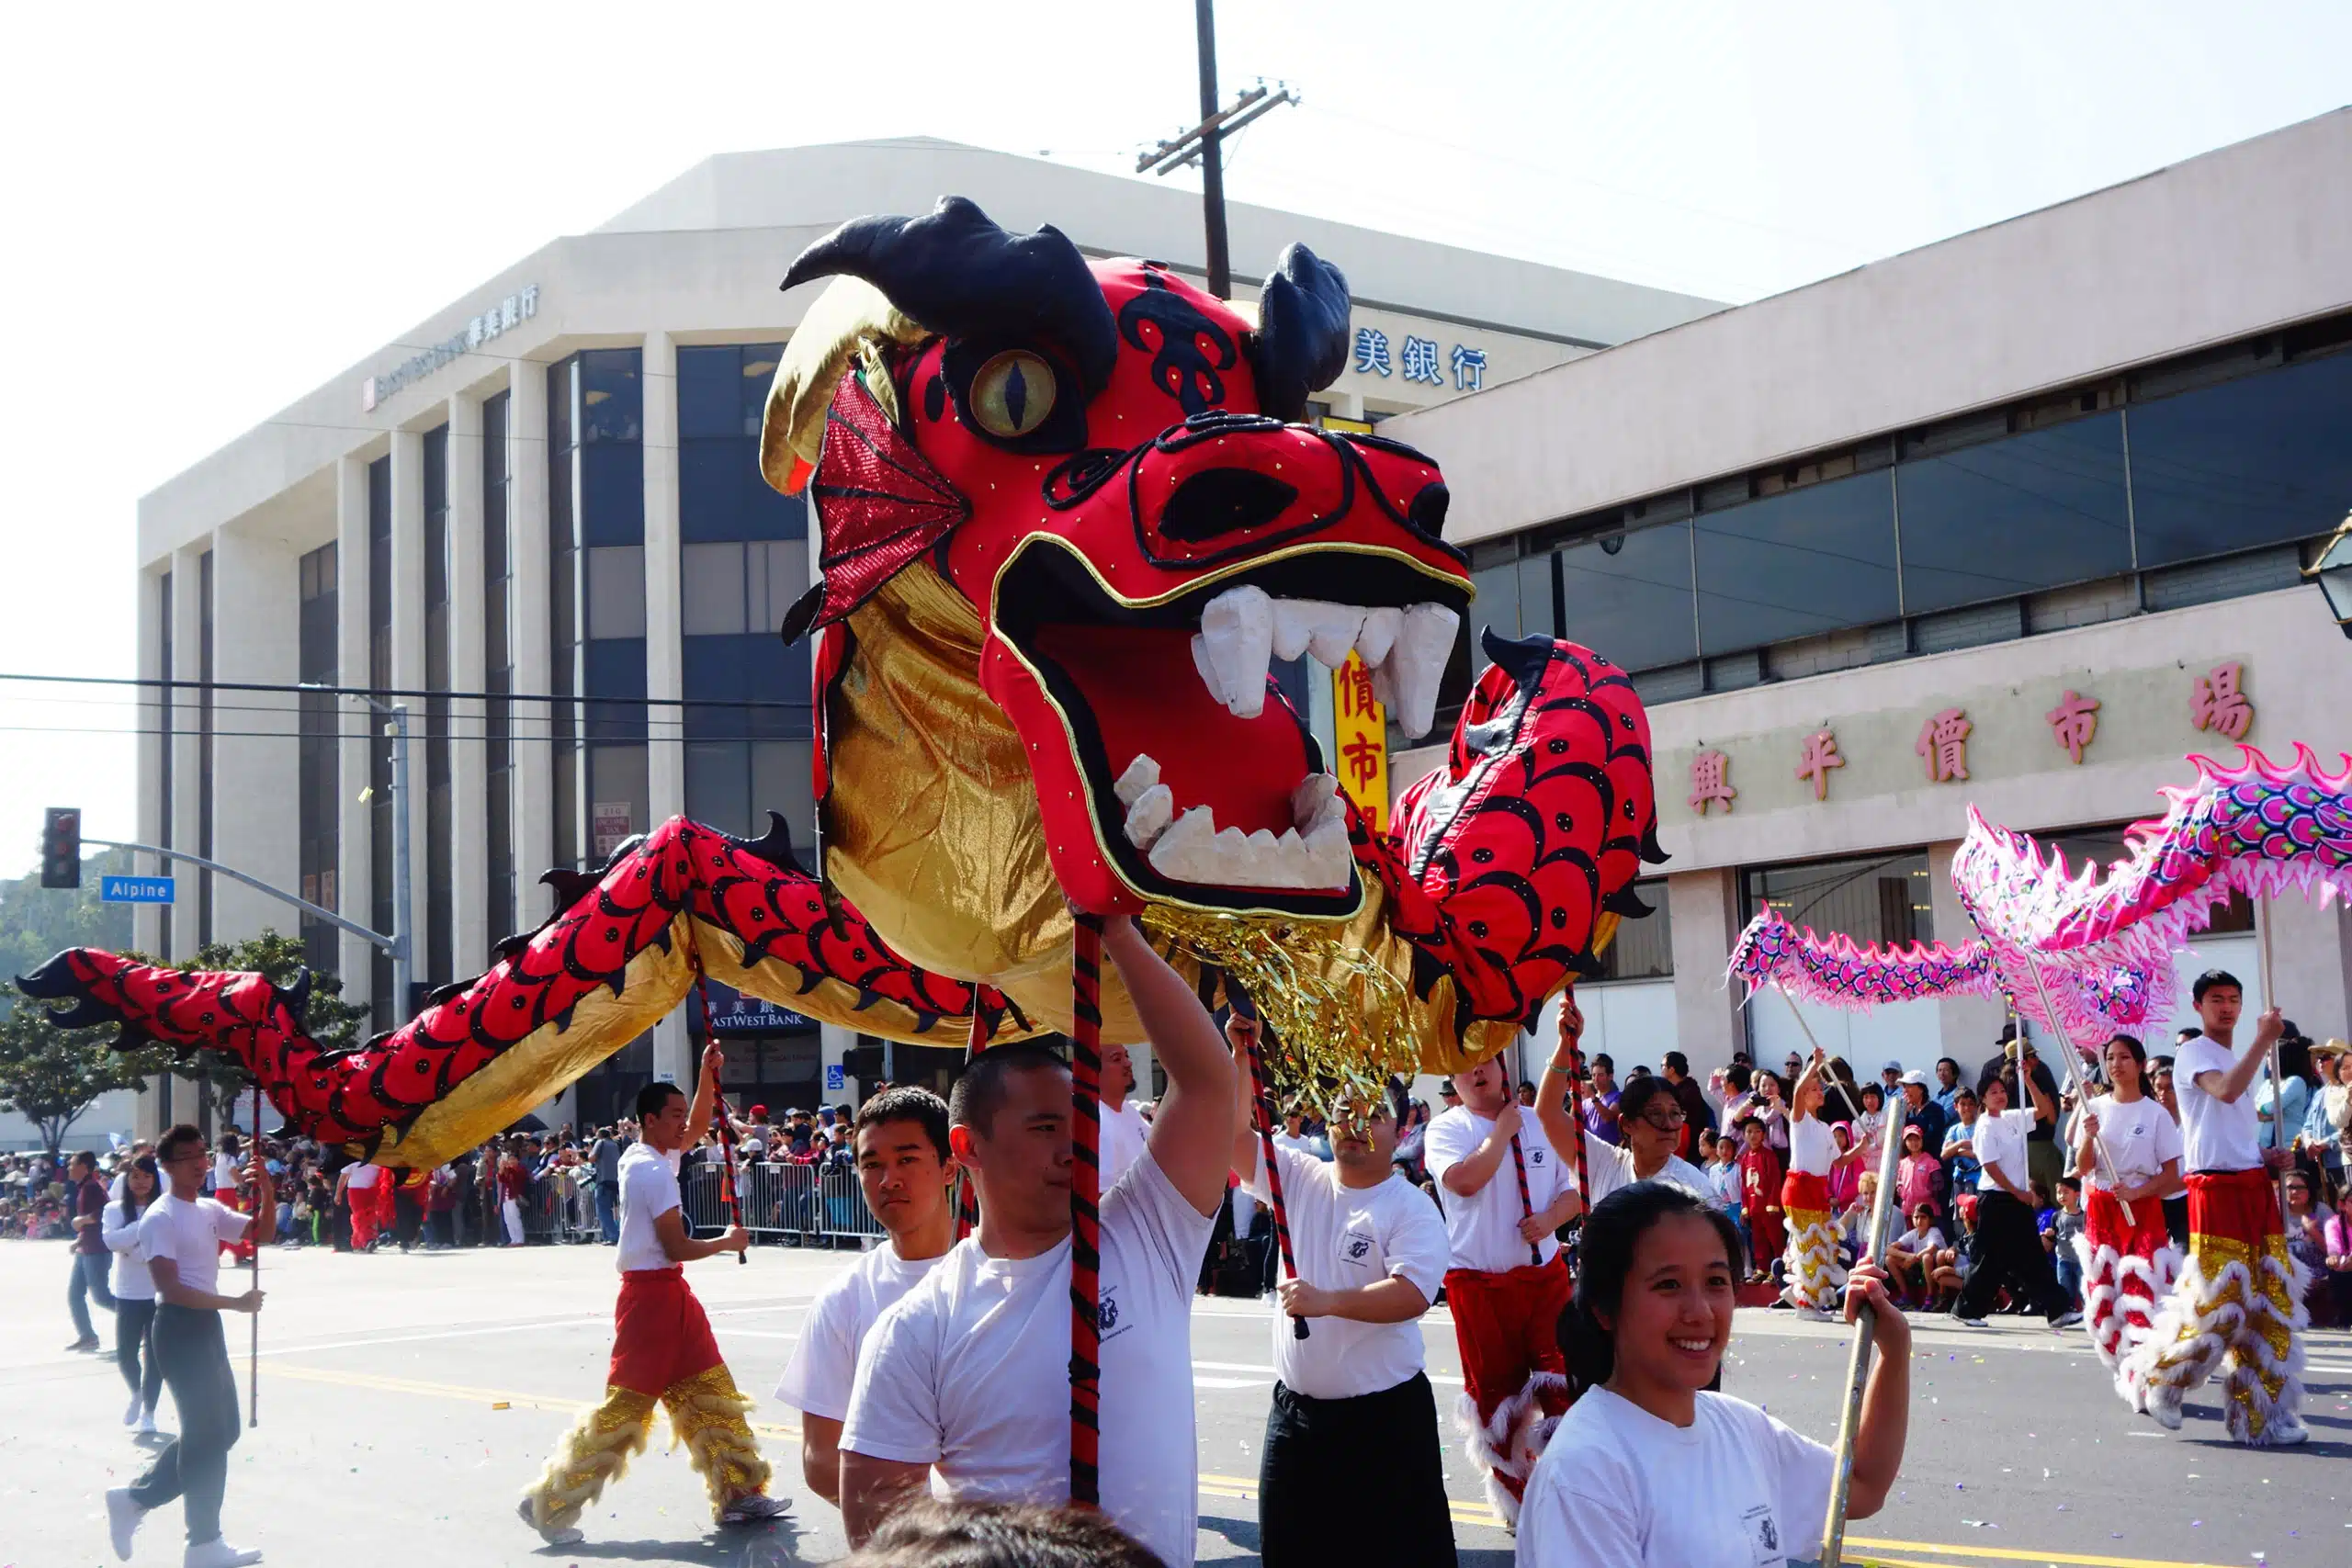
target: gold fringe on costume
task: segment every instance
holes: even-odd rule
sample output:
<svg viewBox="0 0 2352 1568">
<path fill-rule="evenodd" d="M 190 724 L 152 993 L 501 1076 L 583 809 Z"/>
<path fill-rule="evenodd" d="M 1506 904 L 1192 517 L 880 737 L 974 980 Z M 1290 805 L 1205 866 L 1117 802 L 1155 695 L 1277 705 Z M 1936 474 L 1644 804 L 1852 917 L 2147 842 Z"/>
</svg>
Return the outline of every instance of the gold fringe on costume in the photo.
<svg viewBox="0 0 2352 1568">
<path fill-rule="evenodd" d="M 661 1397 L 673 1430 L 673 1446 L 684 1445 L 695 1471 L 703 1476 L 715 1517 L 737 1498 L 765 1489 L 772 1469 L 760 1452 L 745 1417 L 755 1403 L 740 1393 L 725 1363 L 672 1385 Z"/>
<path fill-rule="evenodd" d="M 2188 1257 L 2148 1339 L 2131 1354 L 2124 1370 L 2128 1399 L 2169 1428 L 2180 1426 L 2182 1399 L 2221 1367 L 2226 1377 L 2225 1423 L 2232 1438 L 2254 1446 L 2278 1446 L 2303 1440 L 2301 1331 L 2309 1325 L 2303 1302 L 2310 1271 L 2290 1256 L 2283 1235 L 2267 1235 L 2260 1251 L 2230 1237 L 2192 1233 Z"/>
<path fill-rule="evenodd" d="M 586 1506 L 597 1499 L 606 1485 L 625 1472 L 630 1457 L 645 1450 L 656 1399 L 651 1396 L 612 1385 L 600 1404 L 583 1414 L 572 1428 L 567 1432 L 538 1478 L 524 1494 L 531 1504 L 533 1524 L 543 1531 L 574 1525 Z"/>
<path fill-rule="evenodd" d="M 1838 1311 L 1841 1302 L 1839 1292 L 1848 1280 L 1847 1271 L 1838 1262 L 1838 1231 L 1831 1213 L 1786 1206 L 1787 1237 L 1785 1249 L 1788 1299 L 1793 1307 L 1827 1314 Z"/>
</svg>

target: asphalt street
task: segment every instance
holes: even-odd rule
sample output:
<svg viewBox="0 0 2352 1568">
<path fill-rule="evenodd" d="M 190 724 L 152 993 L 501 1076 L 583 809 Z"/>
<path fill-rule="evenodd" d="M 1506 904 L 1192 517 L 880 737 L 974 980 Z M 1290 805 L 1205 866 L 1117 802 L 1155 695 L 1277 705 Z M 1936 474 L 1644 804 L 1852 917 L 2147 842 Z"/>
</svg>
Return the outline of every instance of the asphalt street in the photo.
<svg viewBox="0 0 2352 1568">
<path fill-rule="evenodd" d="M 849 1259 L 827 1251 L 761 1247 L 746 1267 L 714 1258 L 691 1271 L 741 1385 L 763 1402 L 754 1419 L 794 1512 L 775 1529 L 718 1532 L 684 1455 L 656 1442 L 587 1517 L 583 1545 L 547 1550 L 513 1517 L 514 1501 L 581 1404 L 600 1393 L 615 1278 L 606 1248 L 536 1248 L 402 1257 L 272 1252 L 265 1258 L 259 1425 L 233 1451 L 225 1523 L 231 1540 L 266 1548 L 269 1562 L 352 1568 L 497 1568 L 507 1564 L 673 1563 L 751 1568 L 834 1560 L 845 1551 L 838 1517 L 799 1483 L 796 1415 L 768 1399 L 811 1298 Z M 2188 1425 L 2171 1435 L 2122 1407 L 2081 1336 L 2053 1337 L 2033 1319 L 1974 1332 L 1922 1324 L 1916 1348 L 1914 1419 L 1903 1484 L 1883 1513 L 1852 1530 L 1849 1560 L 1907 1568 L 2037 1563 L 2165 1568 L 2187 1563 L 2341 1568 L 2352 1548 L 2352 1336 L 2318 1333 L 2310 1343 L 2309 1446 L 2293 1451 L 2247 1451 L 2226 1441 L 2211 1389 L 2192 1397 Z M 109 1562 L 100 1492 L 137 1472 L 144 1455 L 119 1422 L 125 1394 L 112 1365 L 69 1353 L 62 1244 L 0 1243 L 0 1292 L 8 1329 L 0 1361 L 0 1568 L 75 1568 Z M 1247 1302 L 1201 1301 L 1193 1323 L 1203 1562 L 1256 1562 L 1255 1477 L 1272 1375 L 1269 1309 Z M 1776 1313 L 1742 1313 L 1724 1384 L 1826 1442 L 1832 1437 L 1847 1336 Z M 1509 1563 L 1512 1546 L 1451 1439 L 1446 1469 L 1464 1565 Z M 1452 1326 L 1442 1308 L 1422 1324 L 1442 1410 L 1460 1390 Z M 178 1562 L 180 1519 L 173 1508 L 149 1520 L 132 1561 L 159 1567 Z M 245 1324 L 231 1326 L 241 1390 L 247 1381 Z"/>
</svg>

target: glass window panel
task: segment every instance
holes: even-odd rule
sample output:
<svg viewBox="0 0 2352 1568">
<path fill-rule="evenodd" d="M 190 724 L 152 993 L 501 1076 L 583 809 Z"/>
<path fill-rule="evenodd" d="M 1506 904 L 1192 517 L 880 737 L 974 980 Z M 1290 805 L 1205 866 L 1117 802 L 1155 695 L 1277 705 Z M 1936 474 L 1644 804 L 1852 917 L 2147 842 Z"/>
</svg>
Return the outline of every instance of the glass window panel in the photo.
<svg viewBox="0 0 2352 1568">
<path fill-rule="evenodd" d="M 642 637 L 646 630 L 646 593 L 643 547 L 631 546 L 592 548 L 583 552 L 588 561 L 587 592 L 587 636 L 592 638 Z"/>
<path fill-rule="evenodd" d="M 1702 652 L 1714 654 L 1898 617 L 1894 497 L 1888 475 L 1880 471 L 1802 488 L 1695 517 Z"/>
<path fill-rule="evenodd" d="M 641 638 L 593 640 L 581 645 L 586 694 L 634 700 L 612 704 L 584 704 L 587 739 L 635 739 L 646 735 L 645 641 Z"/>
<path fill-rule="evenodd" d="M 682 537 L 687 540 L 720 541 L 745 537 L 742 525 L 747 486 L 743 457 L 747 444 L 738 436 L 697 437 L 682 440 L 680 460 L 680 522 Z M 765 488 L 753 473 L 750 478 Z"/>
<path fill-rule="evenodd" d="M 759 742 L 752 748 L 752 807 L 763 830 L 768 809 L 783 813 L 795 840 L 806 852 L 815 839 L 812 769 L 813 749 L 809 740 Z"/>
<path fill-rule="evenodd" d="M 1604 972 L 1597 979 L 1623 980 L 1663 978 L 1673 975 L 1671 934 L 1667 884 L 1662 877 L 1634 883 L 1632 891 L 1653 909 L 1648 916 L 1621 919 L 1610 946 L 1599 955 Z"/>
<path fill-rule="evenodd" d="M 800 495 L 786 495 L 772 488 L 759 470 L 756 440 L 742 440 L 743 458 L 740 466 L 743 479 L 740 536 L 748 538 L 805 538 L 807 530 L 805 499 Z"/>
<path fill-rule="evenodd" d="M 716 346 L 682 346 L 676 350 L 679 431 L 682 438 L 739 434 L 741 419 L 741 350 L 735 345 Z"/>
<path fill-rule="evenodd" d="M 1924 852 L 1755 868 L 1743 874 L 1747 908 L 1750 917 L 1767 903 L 1791 923 L 1824 935 L 1843 934 L 1859 943 L 1924 943 L 1935 941 L 1931 887 Z"/>
<path fill-rule="evenodd" d="M 568 452 L 574 444 L 573 434 L 576 425 L 573 402 L 576 360 L 568 359 L 550 367 L 548 375 L 548 395 L 550 452 L 555 453 Z"/>
<path fill-rule="evenodd" d="M 2129 412 L 2132 496 L 2141 564 L 2144 567 L 2205 557 L 2331 532 L 2352 499 L 2352 353 L 2337 355 L 2132 407 Z"/>
<path fill-rule="evenodd" d="M 578 355 L 582 445 L 616 442 L 636 443 L 642 440 L 641 354 L 638 349 L 588 350 Z"/>
<path fill-rule="evenodd" d="M 689 743 L 685 749 L 685 814 L 692 819 L 738 835 L 757 838 L 764 818 L 756 821 L 750 792 L 750 746 L 743 742 Z"/>
<path fill-rule="evenodd" d="M 1566 637 L 1606 656 L 1630 671 L 1689 660 L 1696 656 L 1696 632 L 1692 621 L 1690 524 L 1679 522 L 1571 546 L 1561 551 Z"/>
<path fill-rule="evenodd" d="M 687 544 L 682 547 L 682 632 L 688 637 L 741 634 L 746 628 L 745 550 L 737 544 Z"/>
<path fill-rule="evenodd" d="M 762 431 L 766 398 L 784 348 L 780 342 L 741 345 L 739 384 L 741 434 L 756 438 Z"/>
<path fill-rule="evenodd" d="M 607 442 L 587 447 L 580 454 L 581 483 L 580 527 L 582 542 L 593 545 L 628 545 L 642 543 L 644 491 L 642 448 L 638 444 Z"/>
<path fill-rule="evenodd" d="M 483 472 L 485 486 L 502 486 L 507 476 L 507 444 L 511 393 L 502 392 L 485 400 L 482 406 Z"/>
<path fill-rule="evenodd" d="M 805 540 L 790 539 L 752 545 L 751 552 L 764 558 L 765 614 L 756 618 L 749 629 L 777 630 L 786 614 L 807 592 L 809 586 L 807 546 Z"/>
<path fill-rule="evenodd" d="M 2132 569 L 2123 475 L 2121 416 L 2109 412 L 1897 466 L 1905 614 L 1914 615 L 2119 573 Z"/>
<path fill-rule="evenodd" d="M 592 863 L 602 864 L 621 840 L 650 829 L 649 749 L 640 745 L 601 745 L 589 748 L 589 826 Z"/>
</svg>

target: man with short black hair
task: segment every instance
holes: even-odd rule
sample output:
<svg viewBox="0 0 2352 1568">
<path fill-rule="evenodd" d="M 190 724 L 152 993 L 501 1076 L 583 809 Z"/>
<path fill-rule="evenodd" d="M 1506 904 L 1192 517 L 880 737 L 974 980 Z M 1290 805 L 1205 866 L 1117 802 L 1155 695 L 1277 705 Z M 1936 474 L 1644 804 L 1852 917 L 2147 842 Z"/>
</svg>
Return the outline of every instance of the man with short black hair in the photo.
<svg viewBox="0 0 2352 1568">
<path fill-rule="evenodd" d="M 2225 1427 L 2233 1439 L 2256 1447 L 2303 1443 L 2309 1435 L 2300 1415 L 2309 1269 L 2288 1250 L 2273 1174 L 2292 1163 L 2290 1150 L 2263 1148 L 2251 1087 L 2284 1027 L 2276 1007 L 2261 1013 L 2248 1051 L 2236 1055 L 2233 1037 L 2244 1007 L 2242 984 L 2226 971 L 2211 970 L 2195 980 L 2192 994 L 2203 1028 L 2176 1053 L 2172 1080 L 2179 1109 L 2187 1175 L 2189 1242 L 2187 1258 L 2159 1318 L 2124 1366 L 2125 1391 L 2133 1403 L 2169 1429 L 2181 1427 L 2183 1398 L 2220 1367 L 2226 1378 Z"/>
<path fill-rule="evenodd" d="M 1149 1127 L 1138 1109 L 1129 1101 L 1137 1082 L 1127 1046 L 1115 1043 L 1105 1043 L 1102 1045 L 1100 1173 L 1099 1191 L 1107 1192 L 1142 1154 Z"/>
<path fill-rule="evenodd" d="M 1953 1320 L 1963 1326 L 1981 1328 L 1996 1292 L 2007 1283 L 2015 1295 L 2042 1312 L 2053 1332 L 2075 1325 L 2083 1315 L 2060 1289 L 2037 1230 L 2027 1151 L 2030 1130 L 2038 1123 L 2054 1121 L 2055 1108 L 2030 1043 L 2024 1043 L 2018 1079 L 2027 1085 L 2031 1108 L 2008 1109 L 2008 1079 L 1996 1073 L 1984 1084 L 1984 1114 L 1974 1122 L 1970 1142 L 1980 1167 L 1975 1223 L 1970 1244 L 1968 1279 L 1951 1313 Z"/>
<path fill-rule="evenodd" d="M 94 1298 L 103 1310 L 115 1311 L 115 1301 L 107 1285 L 111 1257 L 103 1238 L 102 1219 L 107 1197 L 107 1186 L 97 1179 L 96 1156 L 86 1150 L 70 1156 L 67 1169 L 73 1229 L 72 1250 L 73 1271 L 69 1281 L 68 1303 L 78 1337 L 65 1348 L 71 1351 L 94 1351 L 101 1348 L 85 1298 Z"/>
<path fill-rule="evenodd" d="M 620 1207 L 616 1264 L 622 1278 L 615 1310 L 615 1337 L 604 1402 L 582 1416 L 519 1502 L 517 1513 L 550 1544 L 571 1545 L 584 1539 L 575 1521 L 644 1446 L 657 1403 L 666 1410 L 674 1437 L 687 1447 L 721 1526 L 749 1524 L 780 1516 L 789 1505 L 765 1495 L 770 1471 L 744 1418 L 753 1403 L 739 1393 L 681 1266 L 686 1262 L 745 1249 L 749 1235 L 737 1224 L 714 1240 L 694 1240 L 685 1228 L 678 1176 L 682 1152 L 701 1142 L 716 1103 L 724 1048 L 715 1040 L 706 1047 L 692 1104 L 673 1082 L 657 1081 L 640 1090 L 635 1105 L 642 1136 L 619 1161 Z"/>
<path fill-rule="evenodd" d="M 808 1486 L 838 1508 L 841 1502 L 840 1440 L 864 1341 L 879 1316 L 929 1274 L 955 1240 L 953 1192 L 957 1172 L 951 1150 L 947 1104 L 927 1090 L 910 1087 L 886 1090 L 868 1100 L 854 1120 L 856 1172 L 868 1209 L 889 1237 L 826 1289 L 811 1306 L 775 1394 L 779 1401 L 802 1412 L 802 1472 Z"/>
<path fill-rule="evenodd" d="M 591 1150 L 595 1209 L 601 1242 L 605 1245 L 616 1245 L 619 1238 L 620 1166 L 624 1147 L 610 1126 L 600 1129 Z"/>
<path fill-rule="evenodd" d="M 1069 1494 L 1073 1145 L 1072 1075 L 1049 1050 L 1030 1042 L 990 1046 L 969 1064 L 951 1095 L 951 1149 L 978 1190 L 978 1226 L 877 1321 L 860 1356 L 841 1444 L 842 1512 L 852 1545 L 862 1545 L 888 1514 L 937 1476 L 956 1498 L 1058 1501 Z M 1130 918 L 1105 920 L 1101 949 L 1115 967 L 1169 1085 L 1155 1111 L 1144 1156 L 1099 1201 L 1099 1477 L 1102 1511 L 1176 1568 L 1193 1562 L 1199 1503 L 1190 1341 L 1193 1287 L 1225 1191 L 1233 1144 L 1234 1083 L 1226 1043 L 1191 986 L 1152 950 Z"/>
<path fill-rule="evenodd" d="M 178 1433 L 130 1485 L 106 1492 L 110 1542 L 119 1559 L 129 1562 L 134 1535 L 147 1513 L 176 1498 L 183 1502 L 187 1541 L 183 1568 L 241 1568 L 261 1561 L 260 1551 L 234 1549 L 222 1538 L 219 1514 L 225 1492 L 227 1454 L 240 1434 L 237 1393 L 220 1312 L 257 1313 L 264 1296 L 257 1288 L 232 1297 L 217 1293 L 220 1248 L 251 1233 L 259 1244 L 270 1227 L 251 1227 L 251 1218 L 199 1194 L 208 1166 L 204 1135 L 185 1122 L 165 1133 L 158 1144 L 157 1165 L 167 1187 L 139 1218 L 136 1246 L 145 1254 L 158 1303 L 153 1328 L 153 1350 L 177 1412 Z M 247 1173 L 258 1190 L 267 1179 L 263 1156 L 256 1142 Z"/>
</svg>

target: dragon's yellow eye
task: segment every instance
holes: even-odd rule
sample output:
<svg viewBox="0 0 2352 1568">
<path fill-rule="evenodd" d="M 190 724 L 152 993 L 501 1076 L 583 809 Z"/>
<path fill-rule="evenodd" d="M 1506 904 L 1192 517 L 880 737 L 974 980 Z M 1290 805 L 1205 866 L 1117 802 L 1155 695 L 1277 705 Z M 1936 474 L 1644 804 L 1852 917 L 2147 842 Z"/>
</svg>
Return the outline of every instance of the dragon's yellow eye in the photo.
<svg viewBox="0 0 2352 1568">
<path fill-rule="evenodd" d="M 984 430 L 999 438 L 1011 439 L 1028 434 L 1045 423 L 1055 403 L 1057 389 L 1054 372 L 1047 363 L 1033 353 L 1014 349 L 989 358 L 974 378 L 969 395 L 969 411 Z"/>
</svg>

